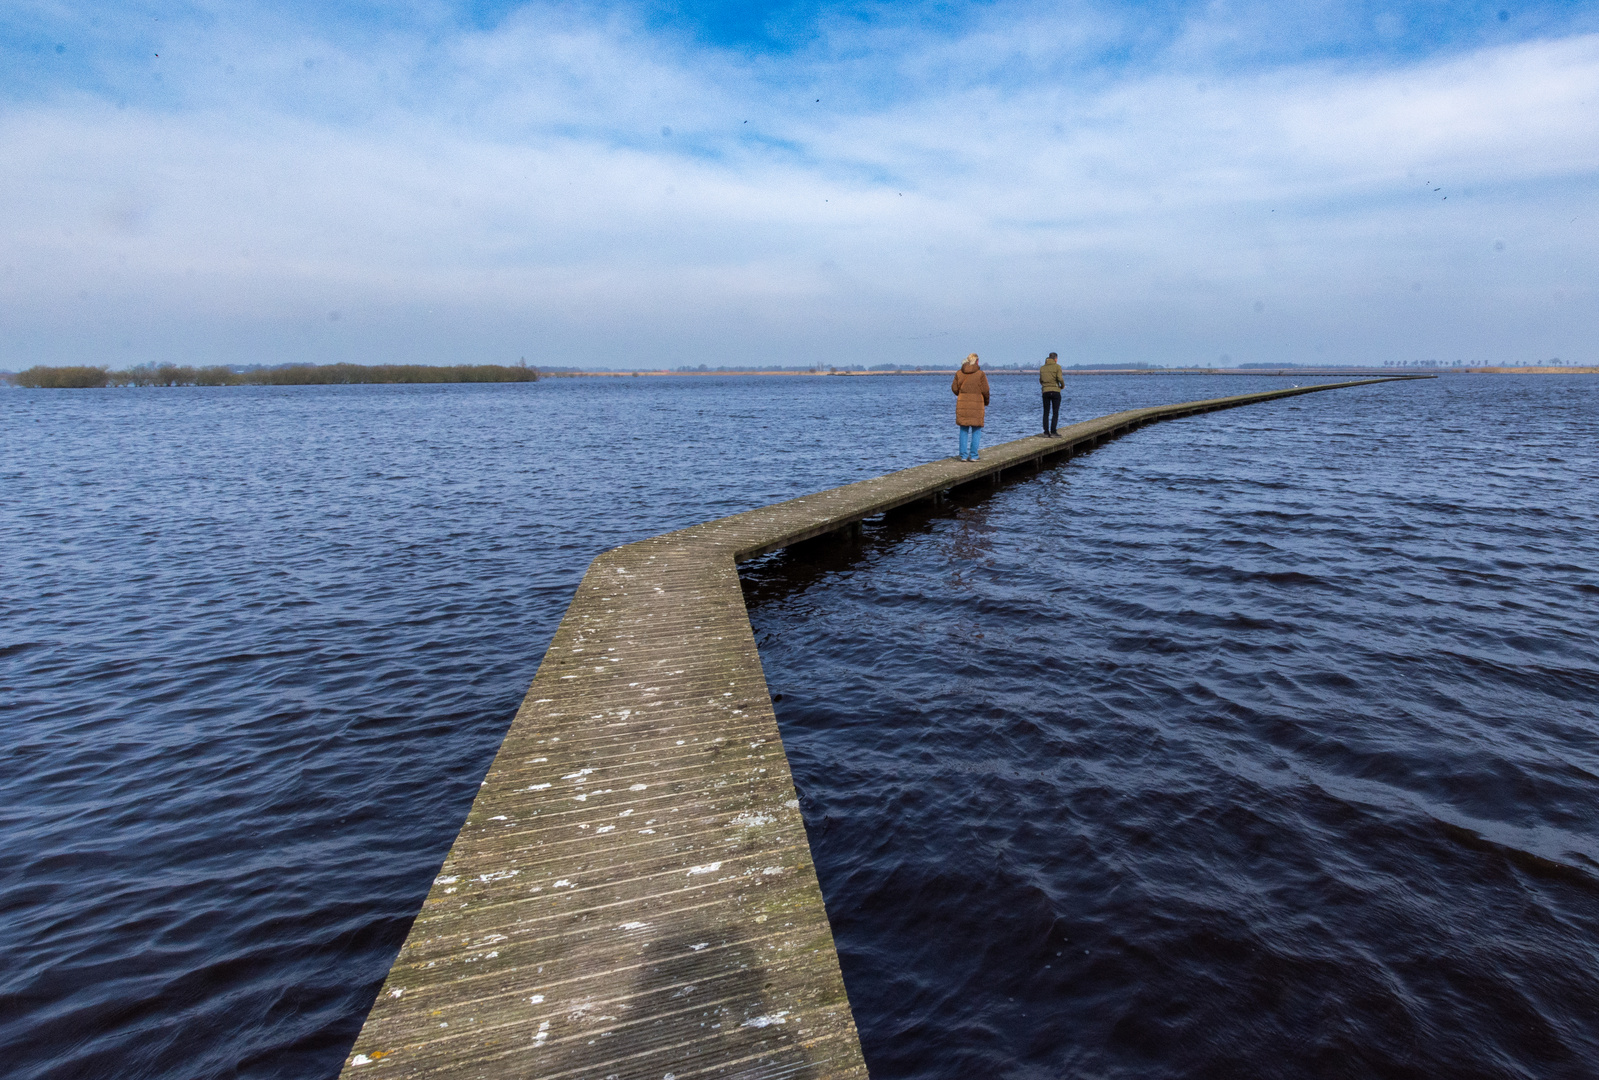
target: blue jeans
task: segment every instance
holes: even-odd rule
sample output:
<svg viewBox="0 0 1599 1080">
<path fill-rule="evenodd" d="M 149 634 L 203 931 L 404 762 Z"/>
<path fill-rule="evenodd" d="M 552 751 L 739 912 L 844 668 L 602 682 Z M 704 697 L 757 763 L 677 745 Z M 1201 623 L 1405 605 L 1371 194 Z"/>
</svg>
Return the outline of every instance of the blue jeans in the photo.
<svg viewBox="0 0 1599 1080">
<path fill-rule="evenodd" d="M 979 455 L 979 449 L 982 427 L 961 425 L 959 440 L 959 458 L 964 459 L 977 459 Z"/>
<path fill-rule="evenodd" d="M 1042 395 L 1043 413 L 1043 431 L 1047 434 L 1057 433 L 1062 392 L 1056 391 L 1044 391 Z"/>
</svg>

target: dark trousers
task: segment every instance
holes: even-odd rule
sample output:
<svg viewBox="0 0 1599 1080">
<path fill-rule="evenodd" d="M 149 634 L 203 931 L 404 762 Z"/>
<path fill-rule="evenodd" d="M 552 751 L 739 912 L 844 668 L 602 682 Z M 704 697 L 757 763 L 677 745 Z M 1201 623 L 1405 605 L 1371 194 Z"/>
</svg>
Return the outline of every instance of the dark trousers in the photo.
<svg viewBox="0 0 1599 1080">
<path fill-rule="evenodd" d="M 1045 433 L 1052 434 L 1057 432 L 1061 397 L 1061 391 L 1043 391 L 1043 425 Z"/>
</svg>

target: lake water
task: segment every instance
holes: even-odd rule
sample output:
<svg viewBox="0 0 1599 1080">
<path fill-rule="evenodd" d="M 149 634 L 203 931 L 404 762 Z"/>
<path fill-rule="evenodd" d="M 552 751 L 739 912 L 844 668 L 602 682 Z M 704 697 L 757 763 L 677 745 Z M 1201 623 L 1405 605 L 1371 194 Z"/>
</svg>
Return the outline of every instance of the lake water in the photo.
<svg viewBox="0 0 1599 1080">
<path fill-rule="evenodd" d="M 1331 392 L 1157 425 L 942 512 L 874 522 L 859 545 L 814 545 L 752 565 L 746 587 L 873 1077 L 1591 1076 L 1599 1067 L 1599 496 L 1599 379 L 1456 376 Z M 7 740 L 0 766 L 0 1058 L 14 1077 L 314 1077 L 334 1075 L 588 560 L 618 543 L 954 453 L 947 382 L 938 378 L 794 379 L 563 379 L 511 386 L 241 388 L 0 392 L 0 527 L 5 553 L 0 668 Z M 1284 385 L 1284 379 L 1182 376 L 1073 378 L 1062 419 Z M 991 442 L 1033 431 L 1037 390 L 1028 378 L 996 377 Z"/>
</svg>

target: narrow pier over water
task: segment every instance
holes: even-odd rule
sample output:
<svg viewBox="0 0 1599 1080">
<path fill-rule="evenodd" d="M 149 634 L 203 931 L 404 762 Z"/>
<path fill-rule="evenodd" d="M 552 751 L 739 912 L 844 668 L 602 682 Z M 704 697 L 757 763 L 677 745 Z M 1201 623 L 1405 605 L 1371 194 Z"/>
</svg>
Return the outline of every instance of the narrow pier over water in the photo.
<svg viewBox="0 0 1599 1080">
<path fill-rule="evenodd" d="M 1127 411 L 985 449 L 979 462 L 942 460 L 684 529 L 610 551 L 595 559 L 581 584 L 348 1058 L 343 1076 L 515 1078 L 762 1078 L 867 1076 L 793 785 L 740 587 L 736 562 L 845 528 L 880 513 L 1081 452 L 1148 423 L 1326 390 L 1393 380 L 1363 379 Z"/>
</svg>

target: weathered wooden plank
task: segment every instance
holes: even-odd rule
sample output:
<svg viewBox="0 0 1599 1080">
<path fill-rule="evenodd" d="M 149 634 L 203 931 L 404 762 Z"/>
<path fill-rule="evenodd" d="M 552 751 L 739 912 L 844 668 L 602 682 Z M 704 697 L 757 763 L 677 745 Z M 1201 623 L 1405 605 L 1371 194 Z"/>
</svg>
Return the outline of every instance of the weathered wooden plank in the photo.
<svg viewBox="0 0 1599 1080">
<path fill-rule="evenodd" d="M 735 563 L 1025 464 L 1081 451 L 1114 434 L 1157 420 L 1378 380 L 1362 380 L 1123 412 L 988 449 L 978 462 L 939 461 L 688 528 L 603 553 L 585 575 L 345 1065 L 344 1075 L 459 1078 L 865 1078 L 865 1069 L 792 782 L 742 595 Z"/>
</svg>

